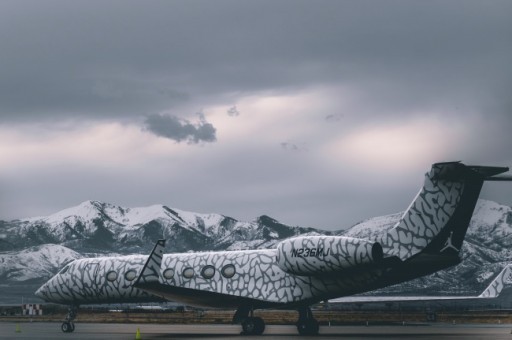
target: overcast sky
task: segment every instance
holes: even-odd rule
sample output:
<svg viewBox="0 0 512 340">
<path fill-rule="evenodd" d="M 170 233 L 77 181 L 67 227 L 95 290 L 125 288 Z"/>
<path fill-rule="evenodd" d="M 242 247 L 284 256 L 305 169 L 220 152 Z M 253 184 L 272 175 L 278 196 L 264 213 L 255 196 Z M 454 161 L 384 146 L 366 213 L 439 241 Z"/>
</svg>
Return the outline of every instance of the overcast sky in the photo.
<svg viewBox="0 0 512 340">
<path fill-rule="evenodd" d="M 286 224 L 329 229 L 346 228 L 365 218 L 404 210 L 422 185 L 423 175 L 434 161 L 461 160 L 469 164 L 512 166 L 512 1 L 144 1 L 0 1 L 0 220 L 46 215 L 91 199 L 129 207 L 157 204 L 203 213 L 220 213 L 248 222 L 265 213 Z M 487 183 L 480 197 L 512 205 L 512 187 L 506 183 Z"/>
</svg>

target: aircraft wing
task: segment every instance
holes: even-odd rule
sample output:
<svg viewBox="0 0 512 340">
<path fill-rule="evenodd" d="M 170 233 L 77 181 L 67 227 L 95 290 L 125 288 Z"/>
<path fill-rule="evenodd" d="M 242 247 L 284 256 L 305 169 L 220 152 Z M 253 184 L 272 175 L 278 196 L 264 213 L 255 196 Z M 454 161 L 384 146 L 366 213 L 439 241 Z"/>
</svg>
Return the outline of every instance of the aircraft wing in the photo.
<svg viewBox="0 0 512 340">
<path fill-rule="evenodd" d="M 457 300 L 480 299 L 489 299 L 498 297 L 504 287 L 505 284 L 511 281 L 512 271 L 512 264 L 509 264 L 503 269 L 482 293 L 477 296 L 347 296 L 328 300 L 328 303 L 360 303 L 383 302 L 431 301 L 446 301 Z"/>
</svg>

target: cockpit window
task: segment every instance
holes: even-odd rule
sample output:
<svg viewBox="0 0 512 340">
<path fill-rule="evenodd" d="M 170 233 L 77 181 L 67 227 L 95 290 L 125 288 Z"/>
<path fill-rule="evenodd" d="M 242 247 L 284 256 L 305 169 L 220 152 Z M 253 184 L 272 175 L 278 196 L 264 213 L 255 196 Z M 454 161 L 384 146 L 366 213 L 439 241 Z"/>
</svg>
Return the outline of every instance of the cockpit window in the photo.
<svg viewBox="0 0 512 340">
<path fill-rule="evenodd" d="M 70 266 L 71 265 L 68 265 L 64 267 L 59 273 L 60 274 L 65 274 L 68 270 Z"/>
</svg>

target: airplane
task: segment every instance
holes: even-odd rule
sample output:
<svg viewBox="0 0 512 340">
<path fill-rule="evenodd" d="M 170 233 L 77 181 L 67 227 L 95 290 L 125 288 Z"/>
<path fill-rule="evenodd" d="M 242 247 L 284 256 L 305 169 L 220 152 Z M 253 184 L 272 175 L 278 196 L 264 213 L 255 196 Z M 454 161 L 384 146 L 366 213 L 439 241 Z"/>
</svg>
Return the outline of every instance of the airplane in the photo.
<svg viewBox="0 0 512 340">
<path fill-rule="evenodd" d="M 369 296 L 346 296 L 329 300 L 326 302 L 329 304 L 348 303 L 389 302 L 408 302 L 437 301 L 435 302 L 444 301 L 471 300 L 492 299 L 498 297 L 505 285 L 512 283 L 512 264 L 507 264 L 502 270 L 481 294 L 473 296 L 460 296 L 462 295 L 452 296 L 443 295 L 441 296 L 377 296 L 373 295 Z"/>
<path fill-rule="evenodd" d="M 265 323 L 261 318 L 254 316 L 253 310 L 267 308 L 296 309 L 299 314 L 297 329 L 300 335 L 315 335 L 319 333 L 319 325 L 309 306 L 321 301 L 363 293 L 424 276 L 460 263 L 460 250 L 484 181 L 512 181 L 512 176 L 496 176 L 508 171 L 508 167 L 476 166 L 466 165 L 460 162 L 434 163 L 425 176 L 422 188 L 394 227 L 369 240 L 340 236 L 299 236 L 281 241 L 275 249 L 164 254 L 165 240 L 158 240 L 149 256 L 141 255 L 80 259 L 68 264 L 34 293 L 44 301 L 69 305 L 69 312 L 61 327 L 62 332 L 74 332 L 74 321 L 79 305 L 86 304 L 174 301 L 193 306 L 236 309 L 232 322 L 242 324 L 242 335 L 258 335 L 264 333 Z"/>
</svg>

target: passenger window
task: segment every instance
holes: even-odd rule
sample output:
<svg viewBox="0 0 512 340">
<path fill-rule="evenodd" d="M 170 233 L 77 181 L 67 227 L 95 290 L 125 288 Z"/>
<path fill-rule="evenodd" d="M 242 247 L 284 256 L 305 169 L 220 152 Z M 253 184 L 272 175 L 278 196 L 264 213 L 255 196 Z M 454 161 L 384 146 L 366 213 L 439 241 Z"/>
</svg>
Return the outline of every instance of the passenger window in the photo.
<svg viewBox="0 0 512 340">
<path fill-rule="evenodd" d="M 226 265 L 222 268 L 221 273 L 225 278 L 231 278 L 235 275 L 236 271 L 234 265 L 230 264 Z"/>
<path fill-rule="evenodd" d="M 127 271 L 125 274 L 125 279 L 128 281 L 133 281 L 136 277 L 136 271 L 132 269 L 132 270 Z"/>
<path fill-rule="evenodd" d="M 213 277 L 215 273 L 215 268 L 209 264 L 202 269 L 201 274 L 204 278 L 209 279 Z"/>
<path fill-rule="evenodd" d="M 117 278 L 117 273 L 114 271 L 109 271 L 106 276 L 107 280 L 113 282 L 111 281 L 115 281 Z"/>
<path fill-rule="evenodd" d="M 189 278 L 189 279 L 193 277 L 194 273 L 194 272 L 193 268 L 189 267 L 188 267 L 183 270 L 183 275 L 185 278 Z"/>
<path fill-rule="evenodd" d="M 174 275 L 174 270 L 170 268 L 169 268 L 167 269 L 163 272 L 163 274 L 164 278 L 168 279 L 172 279 Z"/>
</svg>

